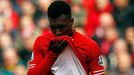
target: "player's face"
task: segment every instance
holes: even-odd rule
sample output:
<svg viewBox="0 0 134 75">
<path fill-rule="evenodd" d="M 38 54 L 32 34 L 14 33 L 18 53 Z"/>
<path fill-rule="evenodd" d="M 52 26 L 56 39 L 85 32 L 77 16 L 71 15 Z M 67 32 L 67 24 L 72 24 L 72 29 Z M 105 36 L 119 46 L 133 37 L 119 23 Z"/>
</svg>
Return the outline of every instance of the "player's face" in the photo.
<svg viewBox="0 0 134 75">
<path fill-rule="evenodd" d="M 58 36 L 67 35 L 71 36 L 73 32 L 72 27 L 73 23 L 73 19 L 69 19 L 65 17 L 67 16 L 61 15 L 59 18 L 55 19 L 49 19 L 51 31 L 55 34 L 53 35 Z"/>
</svg>

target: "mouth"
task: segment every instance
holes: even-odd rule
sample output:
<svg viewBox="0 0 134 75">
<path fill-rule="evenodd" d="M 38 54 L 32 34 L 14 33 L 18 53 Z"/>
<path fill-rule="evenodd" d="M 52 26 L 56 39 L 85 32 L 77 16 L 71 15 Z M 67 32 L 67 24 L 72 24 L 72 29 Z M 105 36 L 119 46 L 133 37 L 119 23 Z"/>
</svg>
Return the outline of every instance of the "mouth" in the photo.
<svg viewBox="0 0 134 75">
<path fill-rule="evenodd" d="M 62 36 L 62 34 L 55 34 L 55 36 Z"/>
</svg>

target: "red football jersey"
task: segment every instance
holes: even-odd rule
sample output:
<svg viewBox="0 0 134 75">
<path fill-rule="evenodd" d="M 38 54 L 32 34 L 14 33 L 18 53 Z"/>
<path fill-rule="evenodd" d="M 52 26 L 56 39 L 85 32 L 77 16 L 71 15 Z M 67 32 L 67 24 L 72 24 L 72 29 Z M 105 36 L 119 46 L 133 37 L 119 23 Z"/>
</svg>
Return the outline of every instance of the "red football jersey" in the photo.
<svg viewBox="0 0 134 75">
<path fill-rule="evenodd" d="M 54 36 L 52 33 L 50 33 L 43 35 L 39 36 L 36 40 L 33 48 L 33 53 L 31 61 L 29 63 L 28 69 L 28 73 L 26 74 L 31 75 L 53 75 L 51 71 L 51 68 L 56 60 L 58 56 L 54 53 L 52 51 L 48 50 L 49 44 L 51 40 L 51 39 L 55 38 L 57 39 L 66 40 L 72 48 L 77 57 L 82 65 L 84 69 L 87 74 L 88 75 L 104 75 L 104 71 L 102 57 L 101 59 L 100 53 L 100 49 L 97 44 L 96 42 L 89 38 L 77 32 L 75 32 L 73 36 L 71 38 L 69 37 L 64 36 L 59 38 L 55 37 Z"/>
</svg>

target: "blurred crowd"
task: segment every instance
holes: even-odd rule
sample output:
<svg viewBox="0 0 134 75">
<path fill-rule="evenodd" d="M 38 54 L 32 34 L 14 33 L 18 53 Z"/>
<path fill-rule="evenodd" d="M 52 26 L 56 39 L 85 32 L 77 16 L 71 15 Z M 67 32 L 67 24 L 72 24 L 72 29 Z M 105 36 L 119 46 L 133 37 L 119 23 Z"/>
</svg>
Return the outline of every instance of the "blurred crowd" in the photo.
<svg viewBox="0 0 134 75">
<path fill-rule="evenodd" d="M 94 39 L 99 45 L 101 49 L 102 56 L 103 56 L 105 71 L 106 75 L 134 75 L 134 0 L 64 0 L 66 1 L 71 5 L 72 9 L 72 16 L 75 18 L 74 29 L 84 35 Z M 31 58 L 32 49 L 35 39 L 41 34 L 45 34 L 50 31 L 49 26 L 49 24 L 46 12 L 49 5 L 53 0 L 0 0 L 0 75 L 26 75 L 28 62 Z"/>
</svg>

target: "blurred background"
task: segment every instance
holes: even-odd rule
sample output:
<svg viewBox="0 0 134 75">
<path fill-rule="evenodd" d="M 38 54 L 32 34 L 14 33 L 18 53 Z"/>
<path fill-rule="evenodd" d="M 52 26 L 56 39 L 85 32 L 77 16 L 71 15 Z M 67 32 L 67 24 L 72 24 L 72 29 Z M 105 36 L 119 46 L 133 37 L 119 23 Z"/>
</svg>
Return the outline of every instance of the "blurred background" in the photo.
<svg viewBox="0 0 134 75">
<path fill-rule="evenodd" d="M 64 0 L 66 1 L 71 5 L 73 17 L 75 18 L 75 22 L 73 27 L 79 32 L 84 35 L 92 38 L 99 44 L 103 58 L 105 69 L 105 74 L 108 75 L 134 75 L 134 0 Z M 26 75 L 28 62 L 31 58 L 31 56 L 33 44 L 36 38 L 41 34 L 46 34 L 49 30 L 49 24 L 46 12 L 49 5 L 53 0 L 0 0 L 0 75 Z"/>
</svg>

